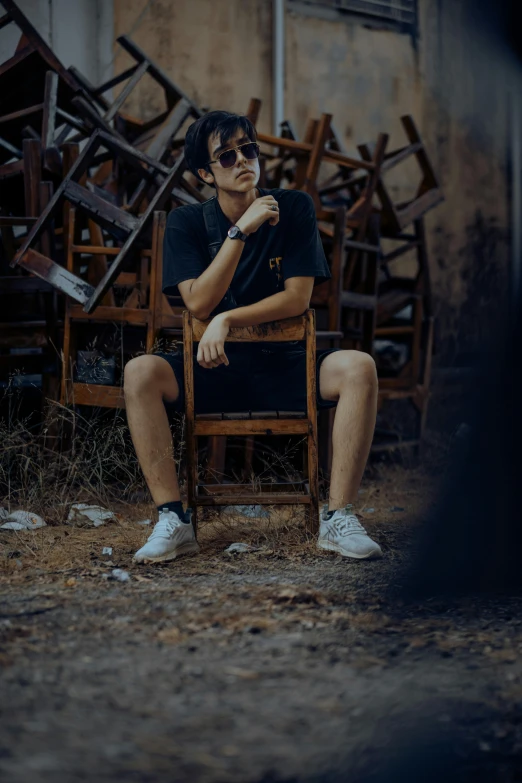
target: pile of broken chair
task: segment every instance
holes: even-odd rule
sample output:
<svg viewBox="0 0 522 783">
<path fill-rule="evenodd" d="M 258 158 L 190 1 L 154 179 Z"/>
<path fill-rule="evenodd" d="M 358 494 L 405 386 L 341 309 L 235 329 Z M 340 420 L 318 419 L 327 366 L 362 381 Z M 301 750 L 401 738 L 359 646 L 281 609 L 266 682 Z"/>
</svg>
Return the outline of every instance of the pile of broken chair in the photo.
<svg viewBox="0 0 522 783">
<path fill-rule="evenodd" d="M 161 295 L 161 237 L 165 210 L 204 199 L 187 177 L 183 155 L 183 127 L 202 113 L 127 36 L 118 40 L 134 65 L 96 89 L 73 68 L 66 69 L 13 1 L 1 0 L 0 29 L 10 24 L 19 28 L 21 38 L 14 55 L 0 66 L 2 113 L 0 117 L 0 188 L 1 274 L 0 380 L 16 377 L 16 371 L 44 376 L 44 396 L 57 398 L 60 376 L 62 401 L 114 406 L 119 404 L 118 380 L 113 367 L 100 366 L 96 353 L 87 349 L 94 343 L 114 343 L 114 324 L 128 324 L 139 327 L 134 349 L 151 349 L 159 328 L 181 329 L 180 312 L 172 309 Z M 146 73 L 163 89 L 165 110 L 146 122 L 122 114 L 121 107 Z M 83 377 L 91 382 L 74 386 L 72 369 L 79 352 L 85 361 Z M 124 86 L 115 100 L 106 98 L 120 82 Z M 100 385 L 103 374 L 111 381 Z"/>
<path fill-rule="evenodd" d="M 186 171 L 183 154 L 184 129 L 203 112 L 127 35 L 117 39 L 133 65 L 103 84 L 94 86 L 74 68 L 65 68 L 12 0 L 0 0 L 0 25 L 17 24 L 22 36 L 14 56 L 0 66 L 0 91 L 3 97 L 0 124 L 0 209 L 1 251 L 0 382 L 19 367 L 44 374 L 46 395 L 68 403 L 122 408 L 121 377 L 123 362 L 117 357 L 151 349 L 162 335 L 180 332 L 181 301 L 169 303 L 161 293 L 161 252 L 166 210 L 205 200 L 200 184 Z M 387 135 L 381 133 L 373 144 L 360 145 L 358 158 L 347 154 L 328 114 L 309 121 L 301 140 L 289 122 L 283 123 L 279 137 L 261 133 L 261 186 L 302 189 L 314 198 L 320 232 L 332 273 L 332 280 L 315 289 L 312 304 L 317 313 L 319 346 L 357 347 L 376 356 L 380 377 L 380 403 L 387 399 L 410 399 L 418 415 L 413 437 L 401 443 L 395 438 L 376 446 L 419 445 L 425 428 L 433 336 L 433 319 L 423 215 L 443 198 L 423 143 L 411 117 L 401 118 L 407 144 L 390 152 Z M 165 109 L 145 122 L 124 112 L 124 104 L 146 73 L 163 89 Z M 420 168 L 420 185 L 407 202 L 395 203 L 387 178 L 412 161 Z M 329 465 L 331 421 L 324 421 L 323 465 Z M 261 102 L 253 98 L 246 113 L 256 123 Z M 124 352 L 121 343 L 123 324 L 128 330 Z M 110 97 L 116 86 L 122 87 L 115 100 Z"/>
</svg>

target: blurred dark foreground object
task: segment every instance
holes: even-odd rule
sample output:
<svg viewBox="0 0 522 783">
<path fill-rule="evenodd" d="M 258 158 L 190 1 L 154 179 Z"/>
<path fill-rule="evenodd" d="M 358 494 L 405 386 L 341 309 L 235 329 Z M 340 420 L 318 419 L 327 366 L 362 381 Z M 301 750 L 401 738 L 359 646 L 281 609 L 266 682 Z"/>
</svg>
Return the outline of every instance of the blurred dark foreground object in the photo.
<svg viewBox="0 0 522 783">
<path fill-rule="evenodd" d="M 520 358 L 522 351 L 522 319 L 518 312 L 516 326 L 506 339 L 496 341 L 496 346 L 503 346 L 502 354 L 497 353 L 484 361 L 475 399 L 470 399 L 462 418 L 470 426 L 463 428 L 464 434 L 455 445 L 439 500 L 422 530 L 419 555 L 405 581 L 406 597 L 414 599 L 434 595 L 456 595 L 466 593 L 519 592 L 522 588 L 522 379 Z"/>
</svg>

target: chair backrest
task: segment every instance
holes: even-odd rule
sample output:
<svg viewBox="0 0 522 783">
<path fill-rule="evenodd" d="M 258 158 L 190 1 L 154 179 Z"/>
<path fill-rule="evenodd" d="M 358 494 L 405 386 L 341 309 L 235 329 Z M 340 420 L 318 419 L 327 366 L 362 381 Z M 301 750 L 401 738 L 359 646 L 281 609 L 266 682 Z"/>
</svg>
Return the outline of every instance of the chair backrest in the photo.
<svg viewBox="0 0 522 783">
<path fill-rule="evenodd" d="M 301 316 L 248 327 L 235 327 L 231 328 L 226 342 L 286 342 L 306 340 L 306 375 L 307 397 L 307 414 L 309 419 L 315 417 L 317 408 L 316 389 L 316 348 L 315 315 L 313 309 L 309 309 Z M 193 393 L 194 385 L 192 361 L 187 361 L 188 357 L 193 357 L 193 343 L 201 340 L 210 321 L 199 321 L 188 311 L 184 311 L 183 316 L 186 414 L 189 418 L 194 419 L 194 402 Z"/>
</svg>

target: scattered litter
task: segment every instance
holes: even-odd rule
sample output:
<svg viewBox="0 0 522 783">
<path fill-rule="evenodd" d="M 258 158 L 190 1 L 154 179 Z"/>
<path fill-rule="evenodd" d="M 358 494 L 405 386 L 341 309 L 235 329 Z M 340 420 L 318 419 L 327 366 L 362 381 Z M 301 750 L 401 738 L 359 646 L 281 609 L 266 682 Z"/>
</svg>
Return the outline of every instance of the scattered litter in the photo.
<svg viewBox="0 0 522 783">
<path fill-rule="evenodd" d="M 111 521 L 115 521 L 116 518 L 113 512 L 100 506 L 81 503 L 76 503 L 72 505 L 67 518 L 67 523 L 71 524 L 75 524 L 79 526 L 90 526 L 97 527 L 105 524 Z"/>
<path fill-rule="evenodd" d="M 404 507 L 396 506 L 392 506 L 394 507 L 390 507 L 390 511 L 393 512 L 404 512 L 406 509 Z"/>
<path fill-rule="evenodd" d="M 152 520 L 150 519 L 146 519 L 144 520 L 138 521 L 137 525 L 138 524 L 144 526 L 150 525 L 152 522 Z"/>
<path fill-rule="evenodd" d="M 373 513 L 375 512 L 375 508 L 371 507 L 369 508 L 363 508 L 363 513 Z"/>
<path fill-rule="evenodd" d="M 102 550 L 102 555 L 106 555 L 111 556 L 113 551 L 112 547 L 103 547 Z"/>
<path fill-rule="evenodd" d="M 256 505 L 230 505 L 223 508 L 222 513 L 229 515 L 234 515 L 252 518 L 269 518 L 269 513 L 267 509 L 257 503 Z"/>
<path fill-rule="evenodd" d="M 127 582 L 131 579 L 130 575 L 127 571 L 117 568 L 112 570 L 111 575 L 112 579 L 122 582 Z"/>
<path fill-rule="evenodd" d="M 224 551 L 228 553 L 243 553 L 253 551 L 255 551 L 255 547 L 252 546 L 246 543 L 240 542 L 236 542 L 228 546 Z"/>
<path fill-rule="evenodd" d="M 46 526 L 46 522 L 39 515 L 23 510 L 17 510 L 8 515 L 5 519 L 6 520 L 0 527 L 0 529 L 13 530 L 27 530 L 40 528 Z"/>
<path fill-rule="evenodd" d="M 76 585 L 76 578 L 72 577 L 71 577 L 65 581 L 65 586 L 68 587 L 72 587 Z"/>
</svg>

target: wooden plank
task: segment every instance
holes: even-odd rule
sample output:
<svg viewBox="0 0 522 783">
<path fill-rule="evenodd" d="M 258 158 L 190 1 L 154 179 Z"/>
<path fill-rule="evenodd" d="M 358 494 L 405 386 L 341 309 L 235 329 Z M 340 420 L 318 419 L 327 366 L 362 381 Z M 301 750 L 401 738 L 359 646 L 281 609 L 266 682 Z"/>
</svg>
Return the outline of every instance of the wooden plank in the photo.
<svg viewBox="0 0 522 783">
<path fill-rule="evenodd" d="M 75 245 L 71 248 L 74 253 L 89 255 L 96 255 L 117 256 L 121 251 L 121 247 L 106 247 L 99 245 Z"/>
<path fill-rule="evenodd" d="M 115 387 L 92 384 L 72 383 L 72 398 L 69 402 L 76 405 L 85 405 L 97 407 L 120 408 L 125 408 L 124 392 L 122 387 Z"/>
<path fill-rule="evenodd" d="M 195 118 L 202 116 L 203 112 L 191 101 L 189 97 L 178 85 L 173 83 L 165 73 L 155 63 L 151 61 L 141 49 L 135 43 L 128 35 L 123 35 L 117 38 L 117 42 L 139 63 L 146 61 L 149 63 L 149 74 L 164 88 L 166 95 L 168 104 L 170 108 L 182 98 L 188 101 L 191 105 L 192 109 L 192 113 Z"/>
<path fill-rule="evenodd" d="M 365 294 L 348 291 L 343 291 L 341 294 L 341 302 L 343 307 L 349 307 L 354 309 L 369 310 L 373 310 L 377 304 L 377 297 L 369 294 Z"/>
<path fill-rule="evenodd" d="M 24 163 L 24 178 L 25 208 L 26 214 L 31 217 L 37 217 L 40 213 L 40 194 L 41 172 L 41 146 L 39 141 L 29 139 L 25 139 L 23 143 Z"/>
<path fill-rule="evenodd" d="M 314 311 L 309 309 L 306 316 L 306 386 L 308 426 L 307 448 L 308 480 L 310 491 L 311 516 L 310 522 L 312 534 L 318 532 L 319 526 L 319 493 L 318 470 L 318 440 L 317 417 L 317 385 L 315 315 Z"/>
<path fill-rule="evenodd" d="M 168 148 L 170 139 L 174 137 L 191 113 L 191 105 L 188 100 L 182 99 L 171 112 L 157 132 L 150 145 L 147 147 L 146 154 L 154 159 L 161 160 L 164 154 Z"/>
<path fill-rule="evenodd" d="M 400 150 L 387 154 L 381 168 L 381 172 L 385 172 L 393 168 L 394 166 L 423 149 L 423 144 L 420 142 L 405 147 Z"/>
<path fill-rule="evenodd" d="M 154 211 L 161 209 L 169 197 L 172 189 L 178 182 L 185 168 L 185 162 L 183 154 L 181 154 L 162 185 L 150 201 L 146 211 L 141 217 L 134 232 L 127 239 L 122 249 L 121 253 L 111 266 L 108 272 L 101 281 L 90 299 L 86 304 L 85 308 L 87 312 L 92 312 L 105 293 L 119 274 L 120 269 L 131 250 L 136 240 L 147 224 Z"/>
<path fill-rule="evenodd" d="M 307 434 L 309 430 L 309 422 L 305 419 L 279 419 L 278 418 L 257 420 L 253 419 L 239 420 L 204 421 L 197 419 L 195 420 L 194 429 L 196 436 L 211 435 L 261 435 L 284 434 Z"/>
<path fill-rule="evenodd" d="M 401 229 L 404 228 L 415 220 L 418 219 L 428 211 L 440 203 L 444 201 L 444 196 L 441 191 L 437 189 L 427 191 L 404 207 L 397 207 L 396 211 Z"/>
<path fill-rule="evenodd" d="M 307 482 L 302 480 L 301 482 L 283 482 L 260 484 L 256 484 L 255 491 L 252 483 L 234 484 L 211 483 L 198 485 L 198 496 L 209 496 L 228 494 L 238 495 L 239 494 L 248 494 L 254 491 L 256 494 L 277 493 L 281 493 L 288 494 L 290 491 L 302 494 L 309 494 L 305 491 Z"/>
<path fill-rule="evenodd" d="M 36 222 L 37 218 L 35 217 L 26 217 L 4 216 L 0 216 L 0 227 L 5 226 L 32 226 Z"/>
<path fill-rule="evenodd" d="M 257 98 L 251 98 L 245 115 L 252 123 L 256 127 L 257 123 L 262 104 L 261 100 Z"/>
<path fill-rule="evenodd" d="M 110 231 L 115 229 L 118 235 L 124 234 L 125 239 L 134 231 L 139 224 L 139 219 L 102 198 L 76 182 L 72 180 L 66 183 L 64 190 L 64 196 L 73 203 L 86 211 Z"/>
<path fill-rule="evenodd" d="M 58 74 L 52 71 L 47 71 L 45 79 L 45 84 L 41 138 L 42 145 L 44 149 L 52 147 L 54 143 L 58 85 Z"/>
<path fill-rule="evenodd" d="M 0 167 L 0 181 L 16 176 L 24 172 L 24 165 L 25 165 L 23 160 L 19 160 L 9 163 L 5 164 Z"/>
<path fill-rule="evenodd" d="M 135 308 L 99 305 L 93 313 L 89 314 L 81 307 L 77 305 L 71 308 L 71 318 L 84 321 L 105 321 L 124 322 L 135 325 L 144 325 L 148 324 L 151 316 L 148 310 Z"/>
<path fill-rule="evenodd" d="M 77 301 L 83 303 L 87 301 L 94 290 L 90 285 L 40 253 L 30 247 L 18 261 L 18 265 L 48 282 L 48 283 Z"/>
<path fill-rule="evenodd" d="M 135 69 L 134 73 L 104 116 L 105 122 L 110 122 L 135 88 L 148 69 L 148 61 L 144 61 Z"/>
<path fill-rule="evenodd" d="M 19 160 L 23 158 L 23 152 L 9 142 L 4 139 L 0 137 L 0 148 L 4 149 L 15 157 L 19 159 Z"/>
<path fill-rule="evenodd" d="M 234 495 L 235 494 L 210 496 L 200 495 L 197 496 L 197 506 L 217 506 L 240 505 L 310 505 L 312 501 L 309 495 L 298 493 L 291 493 L 287 494 L 279 493 L 255 493 L 257 494 Z"/>
<path fill-rule="evenodd" d="M 193 509 L 193 525 L 197 528 L 196 488 L 197 484 L 197 439 L 195 433 L 195 425 L 193 361 L 193 345 L 192 316 L 187 310 L 183 312 L 183 337 L 184 371 L 185 413 L 186 445 L 187 479 L 187 490 L 188 506 Z"/>
<path fill-rule="evenodd" d="M 250 342 L 254 341 L 267 342 L 271 342 L 304 340 L 306 337 L 306 324 L 304 315 L 299 317 L 252 326 L 246 327 L 233 327 L 230 331 L 227 337 L 227 342 Z M 194 341 L 199 343 L 210 321 L 203 322 L 193 317 L 193 327 Z"/>
<path fill-rule="evenodd" d="M 44 104 L 40 103 L 24 109 L 16 111 L 6 115 L 0 116 L 0 124 L 5 123 L 12 122 L 10 121 L 15 120 L 41 112 L 44 108 Z"/>
<path fill-rule="evenodd" d="M 135 73 L 139 66 L 138 64 L 137 64 L 130 67 L 116 76 L 108 80 L 98 87 L 92 87 L 92 94 L 98 98 L 113 87 L 130 78 Z"/>
</svg>

